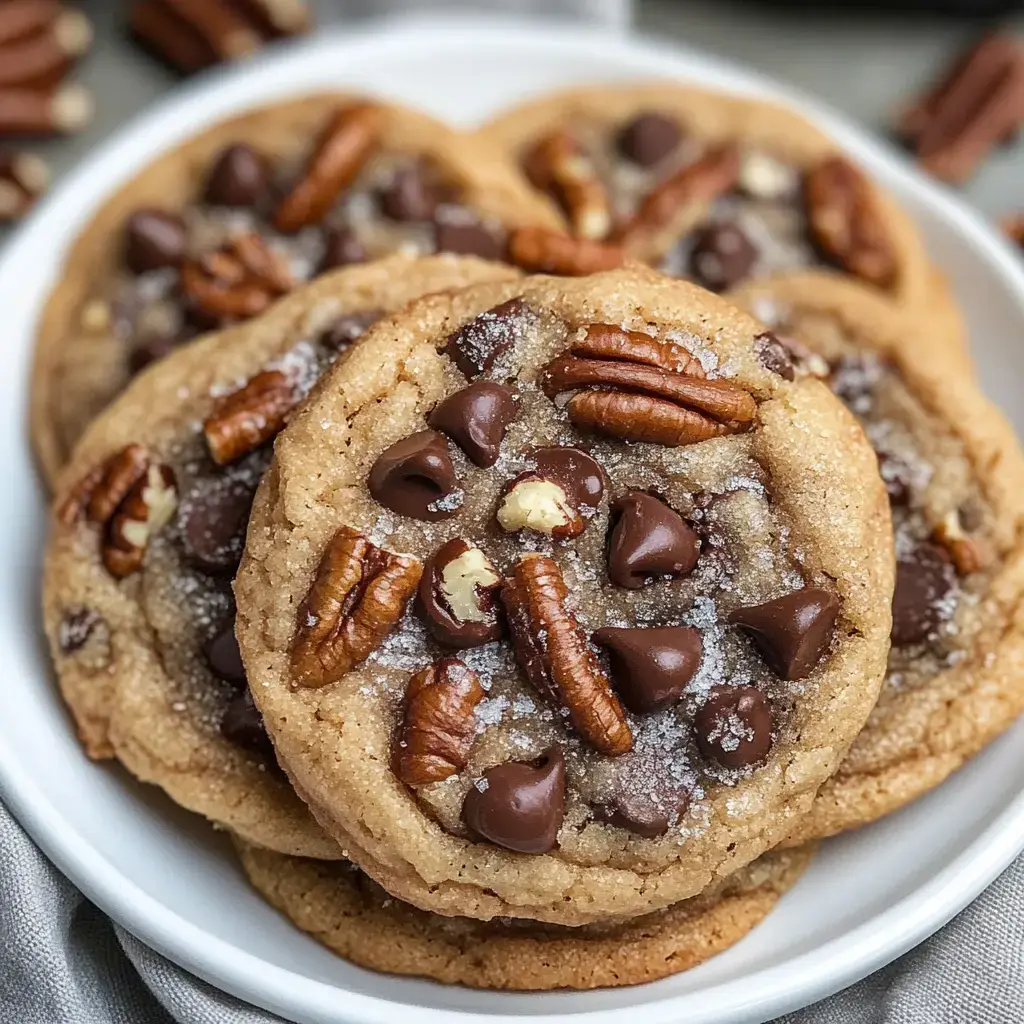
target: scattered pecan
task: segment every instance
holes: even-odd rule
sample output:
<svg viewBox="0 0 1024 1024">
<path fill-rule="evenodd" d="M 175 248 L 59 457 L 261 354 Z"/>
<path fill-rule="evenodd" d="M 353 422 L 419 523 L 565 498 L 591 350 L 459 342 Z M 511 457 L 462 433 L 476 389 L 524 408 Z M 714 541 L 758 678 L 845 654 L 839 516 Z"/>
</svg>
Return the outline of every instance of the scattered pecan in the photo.
<svg viewBox="0 0 1024 1024">
<path fill-rule="evenodd" d="M 946 550 L 961 577 L 980 571 L 990 563 L 992 554 L 987 545 L 979 539 L 972 538 L 964 531 L 958 512 L 954 510 L 948 513 L 932 532 L 933 540 Z"/>
<path fill-rule="evenodd" d="M 0 151 L 0 222 L 17 219 L 25 214 L 47 187 L 50 177 L 48 167 L 39 157 L 29 153 Z"/>
<path fill-rule="evenodd" d="M 1018 212 L 1003 217 L 999 222 L 1003 232 L 1010 241 L 1019 248 L 1024 249 L 1024 213 Z"/>
<path fill-rule="evenodd" d="M 105 462 L 94 468 L 75 484 L 59 507 L 57 513 L 59 521 L 66 526 L 70 526 L 85 514 L 90 522 L 103 523 L 110 518 L 135 484 L 145 474 L 150 462 L 150 456 L 143 446 L 134 443 L 128 445 L 108 458 Z"/>
<path fill-rule="evenodd" d="M 280 201 L 274 213 L 274 224 L 281 232 L 292 233 L 321 220 L 342 190 L 352 182 L 379 146 L 382 116 L 382 108 L 370 103 L 357 103 L 339 110 L 321 138 L 302 175 L 292 188 Z"/>
<path fill-rule="evenodd" d="M 51 88 L 61 81 L 76 59 L 89 48 L 93 36 L 91 24 L 82 12 L 65 8 L 48 0 L 20 0 L 16 3 L 0 4 L 0 89 L 13 88 L 42 89 Z"/>
<path fill-rule="evenodd" d="M 143 476 L 138 479 L 110 521 L 102 550 L 102 556 L 105 567 L 117 580 L 126 577 L 139 569 L 151 537 L 170 520 L 177 505 L 177 499 L 174 474 L 170 467 L 163 465 L 150 465 Z"/>
<path fill-rule="evenodd" d="M 501 591 L 517 660 L 525 676 L 540 694 L 559 707 L 567 709 L 573 725 L 583 738 L 601 753 L 611 756 L 621 755 L 632 749 L 633 740 L 624 712 L 568 604 L 568 591 L 556 562 L 547 556 L 531 553 L 522 557 L 515 568 L 513 577 L 505 582 Z"/>
<path fill-rule="evenodd" d="M 410 556 L 394 554 L 377 547 L 366 536 L 347 526 L 341 526 L 323 553 L 316 578 L 297 615 L 297 631 L 291 655 L 293 686 L 319 687 L 335 681 L 368 657 L 398 622 L 415 591 L 422 572 L 422 563 Z"/>
<path fill-rule="evenodd" d="M 279 370 L 268 370 L 257 374 L 240 389 L 224 397 L 204 424 L 204 435 L 212 458 L 218 465 L 226 465 L 253 451 L 272 438 L 283 428 L 289 414 L 296 404 L 295 389 L 287 376 Z"/>
<path fill-rule="evenodd" d="M 684 358 L 654 344 L 648 336 L 626 332 L 611 325 L 595 325 L 565 353 L 546 365 L 541 376 L 541 387 L 551 398 L 568 391 L 576 391 L 566 406 L 570 421 L 579 427 L 623 439 L 678 446 L 749 429 L 756 414 L 756 401 L 746 390 L 723 379 L 707 380 L 702 376 L 669 368 L 672 360 Z M 622 337 L 612 340 L 616 330 Z M 586 358 L 601 353 L 603 358 Z"/>
<path fill-rule="evenodd" d="M 921 165 L 941 179 L 953 183 L 965 182 L 994 147 L 1015 135 L 1024 120 L 1024 50 L 1018 40 L 1006 34 L 993 32 L 986 35 L 958 59 L 950 70 L 939 82 L 904 111 L 896 126 L 896 131 L 912 148 Z"/>
<path fill-rule="evenodd" d="M 476 733 L 475 707 L 485 696 L 477 674 L 456 658 L 445 658 L 422 670 L 410 679 L 405 694 L 404 715 L 394 759 L 397 777 L 409 786 L 417 786 L 444 780 L 464 768 Z"/>
<path fill-rule="evenodd" d="M 658 184 L 644 198 L 631 219 L 622 226 L 616 234 L 616 240 L 626 247 L 631 248 L 672 223 L 682 208 L 693 203 L 708 203 L 733 189 L 738 182 L 741 168 L 740 149 L 731 143 L 711 150 Z"/>
<path fill-rule="evenodd" d="M 883 289 L 893 284 L 898 272 L 896 253 L 885 224 L 874 200 L 871 185 L 859 170 L 842 157 L 834 156 L 807 172 L 804 182 L 804 198 L 811 237 L 824 256 L 852 274 Z"/>
<path fill-rule="evenodd" d="M 573 235 L 581 239 L 598 240 L 606 237 L 612 226 L 612 212 L 608 196 L 592 162 L 575 139 L 563 128 L 541 138 L 524 157 L 524 168 L 532 183 L 539 189 L 552 195 L 565 212 Z"/>
<path fill-rule="evenodd" d="M 193 305 L 202 312 L 217 320 L 244 320 L 259 314 L 277 298 L 291 290 L 295 282 L 284 260 L 272 251 L 260 235 L 251 232 L 234 236 L 220 249 L 185 261 L 181 268 L 181 282 L 183 290 Z"/>
<path fill-rule="evenodd" d="M 602 242 L 574 238 L 551 229 L 536 227 L 522 227 L 512 230 L 508 242 L 508 258 L 511 263 L 528 272 L 570 276 L 583 276 L 620 267 L 626 259 L 625 251 L 620 246 Z"/>
</svg>

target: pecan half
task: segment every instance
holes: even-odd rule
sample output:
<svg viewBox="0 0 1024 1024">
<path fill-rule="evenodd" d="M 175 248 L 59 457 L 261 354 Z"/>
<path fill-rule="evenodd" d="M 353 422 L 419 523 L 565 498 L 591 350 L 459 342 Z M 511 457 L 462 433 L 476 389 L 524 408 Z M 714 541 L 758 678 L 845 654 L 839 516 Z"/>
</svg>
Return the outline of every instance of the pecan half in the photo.
<svg viewBox="0 0 1024 1024">
<path fill-rule="evenodd" d="M 190 302 L 203 313 L 217 320 L 249 319 L 263 311 L 277 298 L 291 290 L 295 282 L 284 260 L 270 249 L 262 237 L 250 231 L 230 238 L 222 248 L 185 261 L 181 268 L 181 285 Z"/>
<path fill-rule="evenodd" d="M 422 670 L 410 679 L 405 693 L 404 714 L 394 758 L 395 772 L 400 780 L 410 786 L 424 785 L 447 778 L 464 768 L 476 733 L 475 708 L 485 695 L 477 674 L 456 658 L 445 658 Z"/>
<path fill-rule="evenodd" d="M 959 513 L 955 510 L 946 514 L 942 520 L 932 531 L 932 539 L 946 550 L 960 576 L 965 576 L 980 571 L 991 563 L 993 553 L 987 544 L 980 540 L 969 536 L 962 527 Z"/>
<path fill-rule="evenodd" d="M 581 239 L 596 240 L 604 238 L 612 228 L 612 213 L 609 198 L 592 162 L 577 141 L 563 128 L 541 138 L 524 157 L 524 169 L 533 184 L 539 189 L 552 195 L 565 212 L 573 235 Z"/>
<path fill-rule="evenodd" d="M 269 370 L 257 374 L 240 389 L 224 397 L 202 427 L 212 459 L 220 465 L 226 465 L 253 451 L 272 438 L 283 428 L 289 414 L 296 404 L 295 390 L 289 378 L 281 371 Z"/>
<path fill-rule="evenodd" d="M 275 227 L 285 233 L 294 233 L 307 226 L 319 222 L 328 211 L 337 197 L 356 177 L 379 146 L 383 115 L 381 108 L 372 103 L 357 103 L 339 110 L 322 136 L 302 175 L 292 188 L 279 202 L 273 217 Z"/>
<path fill-rule="evenodd" d="M 104 523 L 111 517 L 137 481 L 145 473 L 151 458 L 143 446 L 134 443 L 128 445 L 91 470 L 75 484 L 57 510 L 58 519 L 64 526 L 70 526 L 86 513 L 89 522 Z"/>
<path fill-rule="evenodd" d="M 898 272 L 896 253 L 888 231 L 872 195 L 871 185 L 858 169 L 842 157 L 837 156 L 828 159 L 807 173 L 804 182 L 804 198 L 811 237 L 824 256 L 851 274 L 883 289 L 893 284 Z"/>
<path fill-rule="evenodd" d="M 566 406 L 570 421 L 580 428 L 624 439 L 673 446 L 689 444 L 748 429 L 756 416 L 756 403 L 752 395 L 734 383 L 671 368 L 673 364 L 689 365 L 681 353 L 674 353 L 648 337 L 607 325 L 591 325 L 584 336 L 573 343 L 569 351 L 548 364 L 541 373 L 541 387 L 551 399 L 564 392 L 576 391 Z M 586 357 L 603 353 L 598 359 Z"/>
<path fill-rule="evenodd" d="M 574 238 L 551 229 L 536 227 L 522 227 L 512 230 L 508 242 L 508 259 L 514 265 L 529 272 L 568 276 L 583 276 L 620 267 L 626 259 L 625 250 L 620 246 L 602 242 Z"/>
<path fill-rule="evenodd" d="M 740 149 L 731 143 L 711 150 L 662 181 L 645 196 L 632 218 L 623 225 L 616 234 L 616 240 L 628 248 L 644 241 L 673 222 L 680 210 L 691 203 L 708 203 L 733 189 L 739 181 L 741 166 Z"/>
<path fill-rule="evenodd" d="M 177 506 L 177 497 L 174 473 L 168 466 L 151 464 L 142 477 L 138 479 L 110 521 L 102 548 L 103 563 L 110 574 L 119 580 L 140 569 L 151 537 L 170 520 Z"/>
<path fill-rule="evenodd" d="M 376 546 L 363 534 L 347 526 L 341 526 L 323 553 L 316 578 L 298 613 L 296 634 L 291 655 L 293 686 L 318 687 L 334 682 L 368 657 L 390 632 L 401 617 L 418 584 L 422 571 L 422 564 L 413 557 L 391 553 Z"/>
<path fill-rule="evenodd" d="M 640 331 L 627 331 L 615 325 L 595 323 L 584 326 L 570 349 L 574 355 L 592 357 L 598 359 L 617 360 L 654 366 L 695 377 L 704 378 L 706 373 L 699 359 L 683 346 L 671 341 L 658 339 Z"/>
<path fill-rule="evenodd" d="M 569 606 L 567 587 L 556 562 L 547 556 L 531 553 L 520 559 L 511 578 L 503 585 L 501 596 L 507 615 L 517 661 L 525 676 L 539 693 L 558 707 L 567 709 L 573 726 L 586 741 L 603 754 L 617 756 L 632 750 L 633 738 L 623 710 Z"/>
</svg>

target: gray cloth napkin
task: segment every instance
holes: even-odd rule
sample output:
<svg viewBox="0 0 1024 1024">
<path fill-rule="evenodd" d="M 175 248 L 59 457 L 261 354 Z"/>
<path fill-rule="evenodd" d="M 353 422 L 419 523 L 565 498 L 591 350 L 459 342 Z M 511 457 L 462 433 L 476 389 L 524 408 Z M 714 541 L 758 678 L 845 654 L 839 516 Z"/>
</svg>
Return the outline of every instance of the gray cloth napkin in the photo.
<svg viewBox="0 0 1024 1024">
<path fill-rule="evenodd" d="M 108 919 L 65 879 L 37 848 L 0 803 L 0 1023 L 9 1024 L 280 1024 L 281 1019 L 223 994 L 164 959 Z M 1024 856 L 940 933 L 885 969 L 832 998 L 779 1020 L 776 1024 L 1021 1024 L 1024 1010 Z"/>
</svg>

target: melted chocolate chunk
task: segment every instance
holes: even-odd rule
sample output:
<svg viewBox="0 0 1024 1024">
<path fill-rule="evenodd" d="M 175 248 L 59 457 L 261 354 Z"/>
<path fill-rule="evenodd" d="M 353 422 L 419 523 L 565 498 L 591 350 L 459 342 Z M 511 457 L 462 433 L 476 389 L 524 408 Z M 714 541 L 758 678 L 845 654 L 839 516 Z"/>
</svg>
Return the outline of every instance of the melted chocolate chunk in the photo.
<svg viewBox="0 0 1024 1024">
<path fill-rule="evenodd" d="M 431 633 L 440 644 L 457 649 L 469 648 L 496 641 L 503 635 L 496 599 L 503 580 L 483 554 L 458 537 L 446 543 L 426 561 L 418 588 L 419 609 Z M 463 595 L 463 601 L 456 600 L 457 611 L 445 589 L 445 568 L 469 552 L 479 552 L 474 564 L 466 566 L 467 576 L 460 580 L 451 581 L 454 593 Z M 481 577 L 487 577 L 483 583 L 476 580 Z"/>
<path fill-rule="evenodd" d="M 442 401 L 431 414 L 428 421 L 430 426 L 447 434 L 475 465 L 484 468 L 494 465 L 500 455 L 500 447 L 509 426 L 515 419 L 517 410 L 513 392 L 505 386 L 488 381 L 476 381 Z"/>
<path fill-rule="evenodd" d="M 84 647 L 95 629 L 103 621 L 100 615 L 92 609 L 80 608 L 73 611 L 67 611 L 61 621 L 58 632 L 58 642 L 61 653 L 68 656 Z"/>
<path fill-rule="evenodd" d="M 207 179 L 204 198 L 207 203 L 232 208 L 254 207 L 268 195 L 269 172 L 266 162 L 251 146 L 244 144 L 234 144 L 225 148 L 214 163 Z"/>
<path fill-rule="evenodd" d="M 595 817 L 607 824 L 624 829 L 642 837 L 652 839 L 664 835 L 672 824 L 678 821 L 688 808 L 691 797 L 690 791 L 666 785 L 665 780 L 651 779 L 651 792 L 639 794 L 631 793 L 618 793 L 610 803 L 594 806 Z"/>
<path fill-rule="evenodd" d="M 176 338 L 160 335 L 152 335 L 138 341 L 132 348 L 128 360 L 129 370 L 132 375 L 139 373 L 149 365 L 166 357 L 176 346 Z"/>
<path fill-rule="evenodd" d="M 765 661 L 776 674 L 787 680 L 801 679 L 809 675 L 830 645 L 840 605 L 840 599 L 831 591 L 810 587 L 760 605 L 737 609 L 729 615 L 729 621 L 749 633 Z"/>
<path fill-rule="evenodd" d="M 749 275 L 757 259 L 758 251 L 737 225 L 729 223 L 708 225 L 696 235 L 690 257 L 690 273 L 696 282 L 714 292 L 724 291 L 738 284 Z"/>
<path fill-rule="evenodd" d="M 472 832 L 494 844 L 512 851 L 528 854 L 544 854 L 555 847 L 565 808 L 565 771 L 564 758 L 559 747 L 550 747 L 536 763 L 509 762 L 490 768 L 470 789 L 464 800 L 462 811 L 463 820 Z"/>
<path fill-rule="evenodd" d="M 183 497 L 178 509 L 178 519 L 185 551 L 191 562 L 199 569 L 215 575 L 232 575 L 238 566 L 244 545 L 245 533 L 258 480 L 247 476 L 225 475 L 200 479 Z"/>
<path fill-rule="evenodd" d="M 700 547 L 699 537 L 679 514 L 657 498 L 639 491 L 631 491 L 615 500 L 611 508 L 615 519 L 610 536 L 608 563 L 609 578 L 614 584 L 630 589 L 638 589 L 658 578 L 679 578 L 691 572 L 697 563 Z"/>
<path fill-rule="evenodd" d="M 332 269 L 364 262 L 367 258 L 367 252 L 355 233 L 351 229 L 344 227 L 338 227 L 329 231 L 324 238 L 324 252 L 319 267 L 320 272 Z"/>
<path fill-rule="evenodd" d="M 514 347 L 519 333 L 519 321 L 528 314 L 529 308 L 522 299 L 514 298 L 477 316 L 449 337 L 445 351 L 462 373 L 470 379 L 490 371 L 501 357 Z"/>
<path fill-rule="evenodd" d="M 728 768 L 742 768 L 762 761 L 770 751 L 772 744 L 772 721 L 770 708 L 762 693 L 753 686 L 722 688 L 714 691 L 693 719 L 698 747 L 704 756 Z"/>
<path fill-rule="evenodd" d="M 603 627 L 593 634 L 592 641 L 609 652 L 613 687 L 628 709 L 638 714 L 649 713 L 663 709 L 679 698 L 699 667 L 704 652 L 700 631 L 685 625 L 647 628 Z"/>
<path fill-rule="evenodd" d="M 229 702 L 221 719 L 220 730 L 222 736 L 229 742 L 270 762 L 275 762 L 275 752 L 264 725 L 262 717 L 254 703 L 250 692 L 247 688 Z"/>
<path fill-rule="evenodd" d="M 435 222 L 435 247 L 437 251 L 463 255 L 472 255 L 486 260 L 499 261 L 505 259 L 505 242 L 486 226 L 478 222 L 445 219 Z"/>
<path fill-rule="evenodd" d="M 651 167 L 660 162 L 676 150 L 682 140 L 682 132 L 678 122 L 671 116 L 655 111 L 639 113 L 621 129 L 617 139 L 618 148 L 622 155 L 632 162 L 642 167 Z"/>
<path fill-rule="evenodd" d="M 450 518 L 457 513 L 461 502 L 458 493 L 458 483 L 444 436 L 433 430 L 422 430 L 393 444 L 378 457 L 370 471 L 368 486 L 373 497 L 382 505 L 401 515 L 425 521 L 437 521 Z"/>
<path fill-rule="evenodd" d="M 938 627 L 948 614 L 943 604 L 956 585 L 955 569 L 944 549 L 931 543 L 922 543 L 908 556 L 897 560 L 896 579 L 892 610 L 893 614 L 892 644 L 898 647 L 925 641 Z"/>
<path fill-rule="evenodd" d="M 388 187 L 381 195 L 380 201 L 382 213 L 390 219 L 402 222 L 417 222 L 431 220 L 438 205 L 438 196 L 436 191 L 427 180 L 422 167 L 416 165 L 399 169 Z"/>
<path fill-rule="evenodd" d="M 152 208 L 138 210 L 129 217 L 125 225 L 124 248 L 124 262 L 133 273 L 139 274 L 158 269 L 176 267 L 182 262 L 186 252 L 187 236 L 185 223 L 180 217 L 159 209 Z"/>
<path fill-rule="evenodd" d="M 767 369 L 788 381 L 793 381 L 795 377 L 794 363 L 790 351 L 771 331 L 757 335 L 754 339 L 755 350 L 762 365 Z"/>
<path fill-rule="evenodd" d="M 904 506 L 908 504 L 910 498 L 911 484 L 911 471 L 909 465 L 897 458 L 883 453 L 877 453 L 880 474 L 884 483 L 890 504 L 894 506 Z"/>
<path fill-rule="evenodd" d="M 235 620 L 233 615 L 222 629 L 208 640 L 204 647 L 204 655 L 211 670 L 219 678 L 231 683 L 242 684 L 246 683 L 246 674 L 235 632 Z"/>
<path fill-rule="evenodd" d="M 325 348 L 338 353 L 343 352 L 362 336 L 372 325 L 384 315 L 383 310 L 371 309 L 342 315 L 323 331 L 317 340 Z"/>
</svg>

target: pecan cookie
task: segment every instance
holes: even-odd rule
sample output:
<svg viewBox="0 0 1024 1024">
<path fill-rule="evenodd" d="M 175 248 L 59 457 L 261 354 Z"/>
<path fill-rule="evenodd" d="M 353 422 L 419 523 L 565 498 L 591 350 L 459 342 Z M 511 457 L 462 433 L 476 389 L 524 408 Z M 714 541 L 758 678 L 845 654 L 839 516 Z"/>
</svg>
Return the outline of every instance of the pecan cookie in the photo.
<svg viewBox="0 0 1024 1024">
<path fill-rule="evenodd" d="M 640 268 L 571 279 L 539 277 L 426 298 L 372 329 L 351 358 L 328 375 L 277 442 L 274 463 L 261 484 L 236 585 L 237 633 L 254 695 L 286 771 L 317 817 L 369 874 L 395 895 L 427 910 L 481 918 L 499 915 L 571 924 L 646 913 L 694 895 L 782 839 L 844 754 L 876 699 L 888 645 L 892 567 L 888 509 L 873 453 L 849 413 L 818 381 L 790 382 L 785 353 L 753 319 L 700 288 Z"/>
<path fill-rule="evenodd" d="M 352 864 L 291 858 L 238 843 L 240 860 L 253 887 L 301 929 L 347 960 L 364 967 L 388 973 L 424 977 L 440 982 L 484 989 L 516 990 L 587 989 L 641 984 L 688 970 L 736 943 L 761 922 L 803 873 L 813 854 L 813 844 L 797 850 L 770 852 L 702 895 L 629 922 L 568 928 L 525 921 L 482 921 L 466 918 L 444 918 L 394 899 Z"/>
<path fill-rule="evenodd" d="M 811 811 L 796 830 L 795 840 L 830 835 L 882 817 L 935 786 L 1011 724 L 1024 708 L 1024 460 L 1011 427 L 958 366 L 931 349 L 914 319 L 897 317 L 883 299 L 846 279 L 807 273 L 747 287 L 734 295 L 794 348 L 797 362 L 824 376 L 861 422 L 876 451 L 892 508 L 897 560 L 892 643 L 888 671 L 879 702 L 836 775 L 822 787 Z"/>
<path fill-rule="evenodd" d="M 137 371 L 197 334 L 256 315 L 293 286 L 324 270 L 400 252 L 422 254 L 443 251 L 497 259 L 503 255 L 509 226 L 545 222 L 553 217 L 508 168 L 502 155 L 420 113 L 355 97 L 329 93 L 257 110 L 214 126 L 154 162 L 111 198 L 80 233 L 41 320 L 33 380 L 32 434 L 40 465 L 50 486 L 88 423 L 128 382 Z"/>
<path fill-rule="evenodd" d="M 610 246 L 718 292 L 769 273 L 832 265 L 927 316 L 952 348 L 962 346 L 962 325 L 954 303 L 937 281 L 918 234 L 908 218 L 826 136 L 793 111 L 774 104 L 662 82 L 573 90 L 532 101 L 501 115 L 477 133 L 491 146 L 505 150 L 574 236 Z"/>
<path fill-rule="evenodd" d="M 279 771 L 248 690 L 233 631 L 231 579 L 240 556 L 249 509 L 258 479 L 270 457 L 268 443 L 318 374 L 354 341 L 372 320 L 422 294 L 514 274 L 509 269 L 467 257 L 430 257 L 418 260 L 398 256 L 332 273 L 290 296 L 263 317 L 212 336 L 168 357 L 138 378 L 90 427 L 59 482 L 54 526 L 44 569 L 44 617 L 61 688 L 88 753 L 95 758 L 116 755 L 139 779 L 159 784 L 177 801 L 255 842 L 278 850 L 312 856 L 339 856 L 338 848 L 316 826 Z"/>
</svg>

